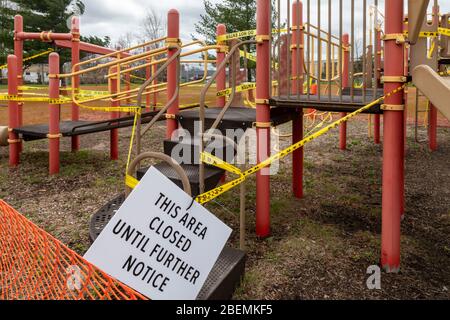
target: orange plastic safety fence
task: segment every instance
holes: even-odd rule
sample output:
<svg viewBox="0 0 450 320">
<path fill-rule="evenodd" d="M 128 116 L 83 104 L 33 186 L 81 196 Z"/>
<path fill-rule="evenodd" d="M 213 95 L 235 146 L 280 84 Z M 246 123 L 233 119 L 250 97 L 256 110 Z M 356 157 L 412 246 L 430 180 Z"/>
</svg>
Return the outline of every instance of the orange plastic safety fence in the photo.
<svg viewBox="0 0 450 320">
<path fill-rule="evenodd" d="M 85 260 L 79 255 L 30 221 L 3 201 L 0 199 L 0 299 L 5 300 L 129 300 L 146 299 L 145 297 L 109 276 Z"/>
</svg>

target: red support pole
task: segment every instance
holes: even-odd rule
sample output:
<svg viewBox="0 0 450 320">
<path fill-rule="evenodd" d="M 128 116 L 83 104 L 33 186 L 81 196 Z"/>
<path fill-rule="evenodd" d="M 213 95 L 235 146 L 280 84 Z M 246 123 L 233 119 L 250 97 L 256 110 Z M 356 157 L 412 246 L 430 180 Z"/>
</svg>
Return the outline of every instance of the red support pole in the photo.
<svg viewBox="0 0 450 320">
<path fill-rule="evenodd" d="M 25 40 L 38 40 L 48 42 L 57 41 L 64 41 L 64 40 L 68 41 L 72 41 L 72 34 L 70 33 L 55 33 L 47 31 L 44 31 L 39 33 L 33 32 L 21 32 L 17 33 L 17 35 L 20 39 Z"/>
<path fill-rule="evenodd" d="M 376 53 L 375 57 L 377 61 L 378 70 L 375 70 L 376 74 L 377 88 L 381 87 L 381 78 L 382 50 L 381 31 L 382 30 L 378 27 L 376 31 L 376 47 L 378 51 Z M 375 144 L 380 144 L 381 138 L 380 140 L 381 122 L 381 115 L 377 113 L 374 117 L 374 140 Z"/>
<path fill-rule="evenodd" d="M 221 91 L 226 89 L 226 68 L 223 68 L 219 73 L 216 79 L 217 92 Z M 218 45 L 222 46 L 221 48 L 217 50 L 217 60 L 216 64 L 217 68 L 224 60 L 226 55 L 224 48 L 225 50 L 226 42 L 218 42 Z M 226 26 L 223 24 L 219 24 L 217 27 L 216 32 L 217 36 L 225 35 L 227 31 L 226 30 Z M 216 102 L 217 107 L 223 108 L 225 106 L 226 102 L 226 98 L 224 97 L 217 97 Z"/>
<path fill-rule="evenodd" d="M 73 17 L 71 23 L 72 45 L 71 56 L 72 62 L 72 66 L 74 66 L 80 62 L 80 21 L 78 17 Z M 77 152 L 80 148 L 80 136 L 73 136 L 71 139 L 71 148 L 72 152 Z M 76 103 L 72 103 L 71 113 L 71 117 L 72 121 L 79 121 L 80 116 L 79 115 L 79 108 Z M 80 78 L 78 74 L 72 78 L 73 80 L 72 86 L 75 90 L 73 91 L 78 92 L 80 88 Z M 73 71 L 78 71 L 79 69 L 78 67 Z"/>
<path fill-rule="evenodd" d="M 429 148 L 431 152 L 437 151 L 438 147 L 437 140 L 438 115 L 438 112 L 436 108 L 430 103 L 429 118 L 428 137 L 429 135 Z M 433 6 L 433 19 L 434 23 L 439 24 L 439 6 Z M 438 40 L 433 40 L 436 41 Z"/>
<path fill-rule="evenodd" d="M 8 101 L 9 132 L 9 164 L 11 167 L 15 167 L 19 165 L 20 157 L 20 142 L 18 134 L 13 132 L 12 129 L 19 127 L 19 109 L 18 102 L 12 101 Z M 15 55 L 9 55 L 7 59 L 8 67 L 8 95 L 18 95 L 18 87 L 17 66 L 18 60 Z"/>
<path fill-rule="evenodd" d="M 23 33 L 23 17 L 20 15 L 16 15 L 14 18 L 14 54 L 17 58 L 17 63 L 16 65 L 17 69 L 16 73 L 17 79 L 17 86 L 23 86 L 23 40 L 19 36 L 20 33 Z M 24 103 L 19 101 L 17 105 L 18 119 L 18 127 L 23 126 L 23 107 Z M 21 142 L 19 142 L 19 149 L 21 153 L 23 147 Z M 20 97 L 21 93 L 21 89 L 17 93 Z"/>
<path fill-rule="evenodd" d="M 114 129 L 110 131 L 110 156 L 111 160 L 119 160 L 119 156 L 118 139 L 119 141 L 118 133 L 118 129 Z M 119 89 L 119 84 L 120 80 L 118 78 L 117 71 L 117 67 L 111 68 L 111 73 L 115 74 L 110 79 L 110 90 L 112 95 L 118 93 Z M 115 112 L 111 112 L 111 119 L 119 118 L 120 112 L 117 111 L 113 111 Z M 120 101 L 112 101 L 111 104 L 112 107 L 120 107 Z"/>
<path fill-rule="evenodd" d="M 297 1 L 292 4 L 292 25 L 298 29 L 292 32 L 292 39 L 291 62 L 293 81 L 292 79 L 291 91 L 292 95 L 303 94 L 303 74 L 304 52 L 303 48 L 304 38 L 304 33 L 302 28 L 303 24 L 303 9 L 302 2 Z M 302 148 L 295 151 L 292 156 L 293 162 L 293 193 L 296 198 L 303 198 L 303 181 L 304 159 L 304 149 Z M 293 145 L 303 139 L 303 109 L 299 109 L 298 112 L 293 120 L 292 139 Z"/>
<path fill-rule="evenodd" d="M 404 94 L 404 101 L 405 105 L 404 112 L 404 157 L 406 157 L 407 144 L 407 140 L 408 118 L 408 93 L 409 89 L 405 87 Z M 403 75 L 408 78 L 409 72 L 409 58 L 410 54 L 408 46 L 404 46 L 403 55 L 403 62 L 404 70 Z M 408 15 L 404 15 L 403 28 L 403 32 L 408 32 Z"/>
<path fill-rule="evenodd" d="M 390 111 L 386 110 L 384 113 L 384 136 L 383 159 L 383 178 L 382 201 L 382 231 L 381 266 L 388 272 L 398 272 L 400 267 L 400 222 L 404 197 L 403 177 L 404 163 L 404 131 L 403 126 L 404 116 L 402 111 Z M 399 77 L 403 75 L 403 44 L 397 44 L 395 40 L 385 40 L 385 76 L 390 77 Z M 385 7 L 385 33 L 388 35 L 402 33 L 403 27 L 403 0 L 386 0 Z M 397 93 L 385 99 L 385 104 L 389 105 L 398 106 L 404 105 L 404 96 L 403 89 Z M 385 93 L 389 93 L 401 86 L 404 83 L 398 82 L 384 82 Z"/>
<path fill-rule="evenodd" d="M 151 97 L 149 93 L 152 90 L 148 89 L 146 91 L 147 95 L 146 96 L 146 111 L 148 112 L 150 111 L 151 101 Z M 150 65 L 145 68 L 146 75 L 146 79 L 150 79 L 152 75 L 152 68 Z M 151 63 L 153 59 L 149 58 L 145 60 L 147 63 Z M 149 48 L 148 50 L 150 50 Z"/>
<path fill-rule="evenodd" d="M 343 67 L 342 84 L 343 88 L 353 86 L 353 82 L 351 85 L 349 82 L 349 75 L 350 53 L 349 34 L 344 34 L 342 38 L 342 42 L 344 47 L 343 60 Z M 347 150 L 347 122 L 345 122 L 340 125 L 339 129 L 340 135 L 340 150 Z M 344 118 L 348 114 L 344 112 L 341 112 L 339 117 Z"/>
<path fill-rule="evenodd" d="M 429 140 L 429 147 L 430 151 L 434 152 L 438 149 L 437 140 L 437 131 L 438 113 L 436 108 L 430 103 L 429 118 L 429 126 L 428 130 Z"/>
<path fill-rule="evenodd" d="M 179 61 L 175 60 L 168 66 L 167 71 L 167 99 L 168 101 L 172 99 L 177 89 L 179 79 L 177 70 Z M 175 41 L 179 41 L 179 26 L 180 20 L 178 11 L 172 8 L 168 13 L 168 39 L 173 42 Z M 178 123 L 177 119 L 167 119 L 167 123 L 166 138 L 171 139 L 173 132 L 178 129 Z M 177 97 L 173 104 L 169 107 L 168 112 L 169 117 L 178 115 L 179 111 L 179 97 Z M 171 46 L 168 51 L 168 59 L 175 55 L 178 50 L 177 46 Z"/>
<path fill-rule="evenodd" d="M 49 141 L 49 171 L 50 175 L 58 174 L 60 165 L 60 129 L 59 125 L 60 121 L 60 104 L 49 104 L 49 133 L 48 137 Z M 49 57 L 49 99 L 59 99 L 60 81 L 58 76 L 59 74 L 59 63 L 60 61 L 58 53 L 51 53 Z"/>
<path fill-rule="evenodd" d="M 271 20 L 271 0 L 257 0 L 257 53 L 258 59 L 256 75 L 258 85 L 256 91 L 256 120 L 257 142 L 257 162 L 260 163 L 265 160 L 270 156 L 270 107 L 268 103 L 270 96 L 270 42 L 271 28 L 270 24 Z M 268 167 L 257 173 L 256 182 L 256 188 L 257 192 L 256 199 L 256 234 L 260 237 L 266 237 L 270 235 L 270 170 Z"/>
<path fill-rule="evenodd" d="M 125 75 L 125 79 L 126 83 L 125 89 L 126 91 L 130 91 L 131 89 L 131 75 L 128 71 Z M 128 98 L 126 100 L 126 105 L 131 105 L 131 100 L 128 94 Z M 127 115 L 131 115 L 131 112 L 128 112 Z M 120 114 L 119 115 L 120 117 Z"/>
<path fill-rule="evenodd" d="M 158 92 L 154 92 L 156 93 L 153 93 L 153 110 L 155 110 L 157 109 L 158 99 Z M 158 65 L 156 64 L 155 63 L 152 67 L 152 74 L 156 74 L 158 70 Z M 156 77 L 153 82 L 153 85 L 155 88 L 154 90 L 156 90 L 156 86 L 158 84 L 158 80 Z M 154 61 L 154 59 L 152 56 L 152 61 Z"/>
</svg>

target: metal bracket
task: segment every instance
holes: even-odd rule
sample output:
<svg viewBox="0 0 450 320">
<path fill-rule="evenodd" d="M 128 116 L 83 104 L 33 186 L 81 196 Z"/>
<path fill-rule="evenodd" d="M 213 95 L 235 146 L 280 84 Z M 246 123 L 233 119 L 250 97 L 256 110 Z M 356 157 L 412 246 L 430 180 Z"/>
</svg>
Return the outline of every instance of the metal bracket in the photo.
<svg viewBox="0 0 450 320">
<path fill-rule="evenodd" d="M 306 29 L 305 28 L 304 25 L 300 25 L 299 28 L 296 24 L 295 26 L 291 26 L 291 30 L 293 31 L 300 30 L 302 31 Z"/>
<path fill-rule="evenodd" d="M 219 45 L 219 48 L 217 50 L 218 53 L 227 53 L 229 49 L 229 47 L 225 45 Z"/>
<path fill-rule="evenodd" d="M 382 76 L 381 79 L 381 83 L 406 83 L 408 79 L 404 76 Z"/>
<path fill-rule="evenodd" d="M 255 102 L 256 104 L 265 105 L 269 105 L 270 103 L 269 104 L 269 99 L 256 99 Z"/>
<path fill-rule="evenodd" d="M 263 44 L 265 40 L 266 41 L 270 41 L 271 40 L 271 36 L 269 35 L 257 35 L 256 38 L 256 42 L 259 44 Z"/>
<path fill-rule="evenodd" d="M 166 119 L 171 120 L 176 120 L 176 115 L 174 114 L 166 114 L 165 117 Z"/>
<path fill-rule="evenodd" d="M 292 51 L 294 49 L 304 49 L 304 45 L 300 44 L 301 45 L 294 44 L 290 46 L 290 50 Z"/>
<path fill-rule="evenodd" d="M 170 49 L 177 49 L 179 48 L 181 44 L 181 40 L 178 38 L 166 38 L 165 43 L 167 48 Z"/>
<path fill-rule="evenodd" d="M 404 104 L 400 105 L 384 104 L 383 104 L 380 106 L 381 110 L 388 111 L 403 111 L 405 110 L 405 106 Z"/>
<path fill-rule="evenodd" d="M 395 33 L 391 34 L 386 34 L 382 36 L 382 40 L 385 41 L 396 41 L 396 44 L 402 44 L 406 43 L 407 40 L 405 35 L 401 33 Z"/>
<path fill-rule="evenodd" d="M 50 139 L 58 139 L 63 137 L 63 135 L 61 134 L 47 134 L 47 138 Z"/>
<path fill-rule="evenodd" d="M 254 122 L 254 126 L 257 128 L 270 128 L 272 127 L 272 123 L 270 122 Z"/>
</svg>

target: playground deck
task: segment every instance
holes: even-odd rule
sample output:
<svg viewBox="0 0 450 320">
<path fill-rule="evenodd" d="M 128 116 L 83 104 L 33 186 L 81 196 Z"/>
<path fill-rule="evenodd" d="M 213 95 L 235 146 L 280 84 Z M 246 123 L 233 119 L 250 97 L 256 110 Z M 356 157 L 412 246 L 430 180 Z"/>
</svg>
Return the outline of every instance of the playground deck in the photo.
<svg viewBox="0 0 450 320">
<path fill-rule="evenodd" d="M 129 116 L 120 118 L 102 121 L 64 121 L 60 122 L 60 132 L 63 137 L 69 137 L 101 132 L 113 129 L 123 128 L 132 126 L 134 121 L 134 116 Z M 14 132 L 18 134 L 26 141 L 41 139 L 46 139 L 49 132 L 49 124 L 36 124 L 21 127 L 14 129 Z M 143 123 L 148 123 L 155 116 L 157 112 L 149 112 L 143 114 Z"/>
<path fill-rule="evenodd" d="M 275 97 L 270 100 L 270 105 L 278 107 L 292 107 L 315 108 L 316 110 L 330 112 L 353 112 L 364 106 L 369 102 L 379 98 L 382 95 L 379 95 L 374 99 L 373 92 L 367 92 L 367 96 L 363 97 L 358 95 L 352 96 L 348 95 L 338 96 L 330 96 L 326 95 L 322 96 L 311 96 L 303 95 L 299 97 L 295 96 L 283 96 Z M 382 114 L 382 110 L 380 108 L 380 104 L 378 104 L 363 113 L 372 114 Z"/>
</svg>

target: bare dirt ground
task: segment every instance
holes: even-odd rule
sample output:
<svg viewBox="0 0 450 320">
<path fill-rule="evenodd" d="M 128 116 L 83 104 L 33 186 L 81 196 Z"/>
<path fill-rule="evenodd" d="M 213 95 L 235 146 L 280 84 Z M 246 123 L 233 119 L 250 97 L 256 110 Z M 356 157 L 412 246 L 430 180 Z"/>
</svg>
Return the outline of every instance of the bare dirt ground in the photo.
<svg viewBox="0 0 450 320">
<path fill-rule="evenodd" d="M 282 161 L 279 174 L 272 178 L 272 236 L 264 240 L 257 239 L 254 234 L 255 198 L 254 178 L 247 182 L 247 230 L 248 259 L 245 279 L 235 295 L 235 299 L 450 299 L 450 128 L 439 128 L 439 151 L 430 154 L 425 144 L 416 144 L 413 140 L 412 128 L 409 127 L 406 180 L 406 212 L 402 227 L 402 268 L 400 274 L 382 274 L 382 290 L 372 292 L 366 288 L 367 267 L 378 263 L 380 254 L 381 209 L 381 173 L 382 147 L 374 144 L 367 136 L 367 124 L 365 116 L 349 123 L 348 152 L 338 151 L 338 132 L 334 131 L 306 146 L 305 177 L 305 198 L 301 200 L 291 197 L 291 158 Z M 76 154 L 70 153 L 70 140 L 66 139 L 62 141 L 61 174 L 55 177 L 48 177 L 47 141 L 26 142 L 19 169 L 11 171 L 7 166 L 8 149 L 0 146 L 0 196 L 35 223 L 82 255 L 89 246 L 88 228 L 91 215 L 109 200 L 122 191 L 127 149 L 131 133 L 129 129 L 120 130 L 121 159 L 116 162 L 109 161 L 109 132 L 82 137 L 82 151 Z M 234 232 L 230 240 L 231 246 L 238 247 L 239 213 L 238 190 L 233 190 L 208 205 L 208 209 L 233 228 Z M 161 150 L 165 129 L 159 125 L 145 140 L 145 150 Z M 420 139 L 426 139 L 426 130 L 421 128 Z M 282 146 L 289 146 L 289 139 L 283 139 Z M 283 133 L 290 130 L 287 125 L 282 128 Z"/>
</svg>

